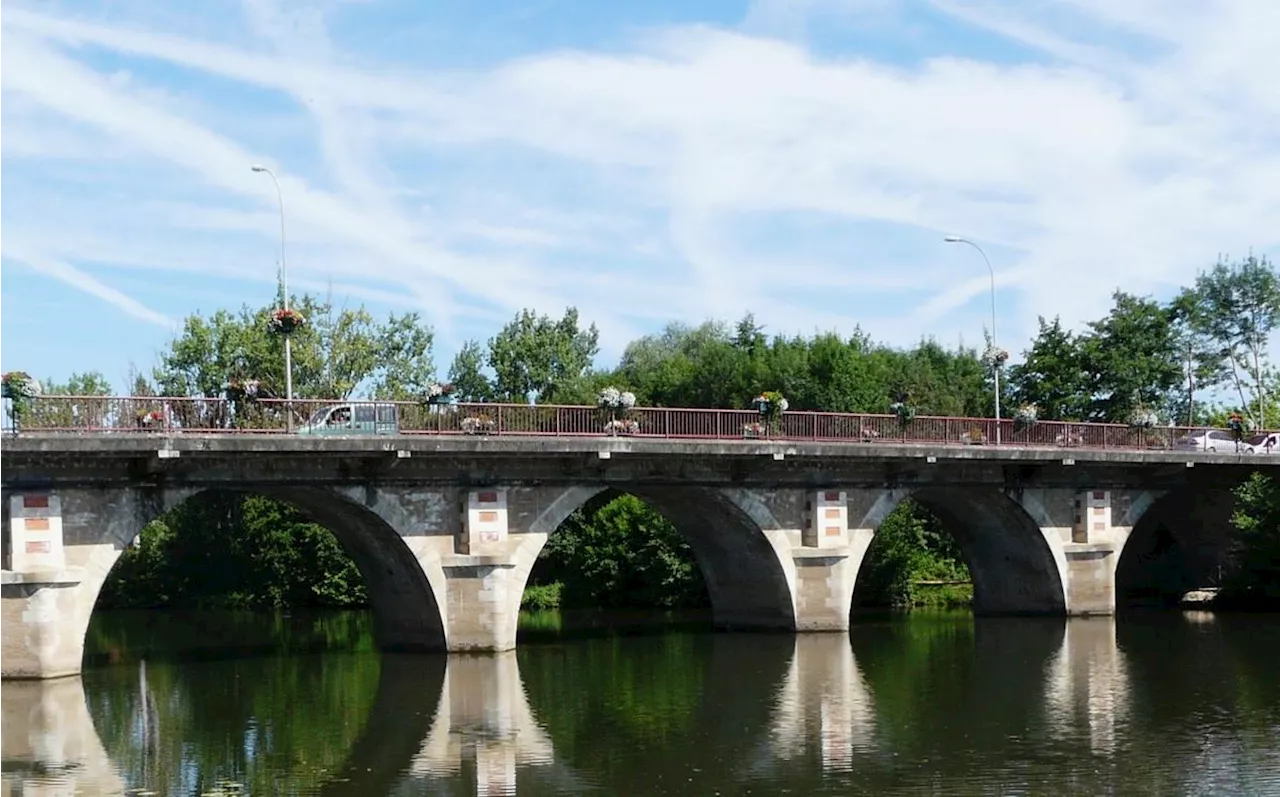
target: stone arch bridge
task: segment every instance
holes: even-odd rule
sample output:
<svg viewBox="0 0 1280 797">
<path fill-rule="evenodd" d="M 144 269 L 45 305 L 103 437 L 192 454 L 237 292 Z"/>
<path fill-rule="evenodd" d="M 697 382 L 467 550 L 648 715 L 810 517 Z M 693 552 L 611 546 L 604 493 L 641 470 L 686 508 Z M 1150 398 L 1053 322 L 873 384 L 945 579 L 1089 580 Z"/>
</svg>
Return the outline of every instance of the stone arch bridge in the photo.
<svg viewBox="0 0 1280 797">
<path fill-rule="evenodd" d="M 994 613 L 1111 614 L 1117 606 L 1117 567 L 1127 547 L 1138 564 L 1152 556 L 1156 526 L 1184 547 L 1188 582 L 1204 581 L 1223 560 L 1228 537 L 1231 489 L 1259 465 L 1256 457 L 1199 453 L 798 443 L 506 437 L 300 437 L 183 434 L 169 437 L 103 433 L 17 437 L 3 448 L 3 677 L 52 677 L 80 671 L 85 632 L 99 591 L 116 559 L 149 520 L 201 492 L 214 489 L 248 491 L 289 501 L 332 531 L 359 567 L 367 583 L 379 643 L 387 650 L 499 651 L 514 647 L 520 599 L 532 566 L 548 537 L 572 511 L 603 489 L 617 488 L 651 502 L 687 537 L 705 577 L 718 627 L 796 631 L 846 631 L 857 573 L 879 523 L 901 499 L 911 495 L 938 515 L 960 544 L 974 578 L 976 611 Z"/>
</svg>

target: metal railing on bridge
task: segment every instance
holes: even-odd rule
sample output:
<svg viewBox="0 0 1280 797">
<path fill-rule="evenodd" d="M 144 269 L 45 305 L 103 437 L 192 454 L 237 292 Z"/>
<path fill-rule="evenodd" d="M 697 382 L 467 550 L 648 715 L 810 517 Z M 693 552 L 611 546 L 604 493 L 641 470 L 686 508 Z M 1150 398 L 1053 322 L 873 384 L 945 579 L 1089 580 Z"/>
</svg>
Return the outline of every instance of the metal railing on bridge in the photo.
<svg viewBox="0 0 1280 797">
<path fill-rule="evenodd" d="M 8 432 L 56 433 L 267 434 L 363 434 L 540 436 L 557 437 L 612 436 L 698 440 L 774 440 L 893 444 L 976 445 L 1000 444 L 1010 446 L 1123 449 L 1238 450 L 1229 432 L 1198 427 L 1136 427 L 1120 424 L 1043 421 L 1026 424 L 1007 419 L 998 421 L 981 418 L 918 416 L 904 423 L 896 415 L 799 411 L 783 413 L 771 422 L 755 410 L 636 407 L 622 416 L 592 406 L 489 404 L 425 404 L 417 402 L 265 399 L 236 403 L 223 398 L 43 396 L 26 400 L 15 430 L 10 417 Z M 346 411 L 345 422 L 335 422 L 337 414 Z"/>
</svg>

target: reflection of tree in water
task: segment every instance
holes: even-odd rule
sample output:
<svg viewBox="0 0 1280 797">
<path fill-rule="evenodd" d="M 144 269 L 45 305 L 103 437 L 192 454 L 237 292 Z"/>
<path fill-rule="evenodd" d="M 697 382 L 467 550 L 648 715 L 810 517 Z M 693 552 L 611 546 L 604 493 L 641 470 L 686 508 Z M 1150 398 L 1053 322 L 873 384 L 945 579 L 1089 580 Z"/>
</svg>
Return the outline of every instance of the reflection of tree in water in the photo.
<svg viewBox="0 0 1280 797">
<path fill-rule="evenodd" d="M 150 662 L 145 669 L 117 668 L 90 673 L 85 679 L 89 707 L 103 744 L 129 785 L 165 794 L 201 794 L 223 783 L 240 783 L 248 793 L 312 793 L 343 764 L 370 711 L 379 676 L 378 656 L 330 654 L 322 656 L 277 657 L 210 662 Z"/>
</svg>

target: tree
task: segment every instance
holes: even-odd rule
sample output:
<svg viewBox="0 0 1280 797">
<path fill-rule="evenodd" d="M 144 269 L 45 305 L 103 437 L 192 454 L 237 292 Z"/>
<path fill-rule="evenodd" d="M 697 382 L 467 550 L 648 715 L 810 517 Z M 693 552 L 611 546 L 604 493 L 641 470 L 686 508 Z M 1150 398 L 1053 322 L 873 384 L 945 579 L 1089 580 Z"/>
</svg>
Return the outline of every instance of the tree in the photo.
<svg viewBox="0 0 1280 797">
<path fill-rule="evenodd" d="M 560 320 L 556 321 L 545 315 L 539 316 L 530 310 L 523 310 L 494 337 L 490 339 L 488 363 L 495 373 L 495 392 L 500 400 L 524 403 L 529 401 L 556 402 L 557 390 L 565 390 L 573 380 L 580 379 L 587 373 L 598 350 L 598 331 L 594 323 L 585 330 L 579 327 L 579 317 L 576 308 L 568 308 Z"/>
<path fill-rule="evenodd" d="M 330 399 L 347 398 L 358 393 L 385 398 L 409 398 L 423 393 L 434 377 L 432 354 L 433 334 L 416 313 L 391 317 L 379 325 L 364 308 L 335 310 L 332 306 L 305 295 L 291 304 L 310 322 L 292 336 L 293 385 L 295 398 Z M 219 310 L 207 319 L 197 314 L 186 319 L 181 334 L 169 345 L 153 375 L 161 394 L 174 396 L 221 396 L 228 380 L 259 379 L 268 394 L 282 397 L 285 393 L 283 339 L 266 333 L 267 321 L 275 305 L 254 310 L 244 306 L 237 314 Z"/>
<path fill-rule="evenodd" d="M 1038 417 L 1045 420 L 1081 420 L 1089 414 L 1089 376 L 1085 371 L 1081 343 L 1069 331 L 1064 329 L 1057 317 L 1049 324 L 1042 316 L 1039 320 L 1039 331 L 1030 349 L 1025 352 L 1024 362 L 1011 368 L 1009 373 L 1013 397 L 1017 403 L 1034 404 L 1038 409 Z"/>
<path fill-rule="evenodd" d="M 467 402 L 487 402 L 493 400 L 494 396 L 493 386 L 487 376 L 481 371 L 484 364 L 484 350 L 477 341 L 467 340 L 457 353 L 449 369 L 448 378 L 453 385 L 459 400 Z"/>
<path fill-rule="evenodd" d="M 1230 264 L 1219 261 L 1210 271 L 1199 274 L 1194 287 L 1183 291 L 1175 304 L 1191 330 L 1203 341 L 1214 345 L 1201 355 L 1210 367 L 1208 376 L 1215 381 L 1228 381 L 1237 392 L 1241 407 L 1257 425 L 1265 426 L 1265 375 L 1269 341 L 1280 319 L 1280 275 L 1268 260 L 1251 255 L 1244 260 Z"/>
<path fill-rule="evenodd" d="M 1138 409 L 1166 408 L 1174 391 L 1181 384 L 1183 371 L 1172 311 L 1153 300 L 1137 297 L 1118 291 L 1113 294 L 1114 306 L 1106 318 L 1089 323 L 1089 331 L 1081 339 L 1081 361 L 1089 377 L 1090 403 L 1086 420 L 1127 423 Z"/>
</svg>

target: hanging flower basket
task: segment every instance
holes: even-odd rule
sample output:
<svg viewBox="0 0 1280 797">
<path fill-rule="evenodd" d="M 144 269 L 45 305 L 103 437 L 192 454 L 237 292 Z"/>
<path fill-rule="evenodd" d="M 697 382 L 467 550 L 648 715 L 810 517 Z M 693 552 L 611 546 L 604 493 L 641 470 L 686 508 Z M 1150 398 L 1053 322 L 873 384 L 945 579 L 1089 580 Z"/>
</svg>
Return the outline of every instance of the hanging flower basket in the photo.
<svg viewBox="0 0 1280 797">
<path fill-rule="evenodd" d="M 752 400 L 753 407 L 763 416 L 771 420 L 777 418 L 789 409 L 789 401 L 778 391 L 766 391 Z"/>
<path fill-rule="evenodd" d="M 273 311 L 269 317 L 267 326 L 268 332 L 274 335 L 285 336 L 291 335 L 304 327 L 306 323 L 305 317 L 296 310 L 280 308 Z"/>
<path fill-rule="evenodd" d="M 902 427 L 910 424 L 916 417 L 917 412 L 914 406 L 902 401 L 898 401 L 890 405 L 890 409 L 897 418 Z"/>
<path fill-rule="evenodd" d="M 224 394 L 228 400 L 234 403 L 242 402 L 247 403 L 252 403 L 264 397 L 260 380 L 252 379 L 245 380 L 231 379 L 223 387 Z"/>
<path fill-rule="evenodd" d="M 1003 367 L 1011 357 L 1007 350 L 994 346 L 989 346 L 983 354 L 982 360 L 986 367 L 993 370 Z"/>
<path fill-rule="evenodd" d="M 1159 424 L 1159 417 L 1155 412 L 1144 407 L 1139 406 L 1132 411 L 1127 422 L 1131 428 L 1138 429 L 1149 429 L 1154 427 Z"/>
<path fill-rule="evenodd" d="M 628 419 L 613 419 L 606 423 L 604 427 L 607 434 L 614 435 L 632 435 L 639 432 L 639 424 L 637 421 Z"/>
<path fill-rule="evenodd" d="M 3 374 L 0 379 L 3 389 L 3 398 L 19 401 L 23 401 L 35 398 L 41 394 L 41 384 L 24 371 L 11 371 Z"/>
<path fill-rule="evenodd" d="M 486 435 L 492 432 L 497 424 L 492 418 L 482 415 L 480 416 L 469 416 L 462 419 L 459 425 L 462 431 L 467 434 L 478 435 Z"/>
<path fill-rule="evenodd" d="M 1038 421 L 1038 407 L 1032 403 L 1024 403 L 1015 410 L 1014 417 L 1015 431 L 1021 431 L 1031 427 Z"/>
<path fill-rule="evenodd" d="M 601 390 L 597 398 L 597 408 L 613 411 L 620 414 L 624 414 L 636 405 L 636 395 L 629 391 L 623 391 L 611 386 Z"/>
<path fill-rule="evenodd" d="M 137 412 L 137 425 L 142 428 L 154 428 L 167 425 L 165 415 L 161 410 L 148 410 L 144 409 Z"/>
<path fill-rule="evenodd" d="M 428 388 L 426 393 L 423 397 L 423 403 L 427 405 L 452 405 L 455 401 L 455 386 L 451 383 L 432 383 Z"/>
</svg>

